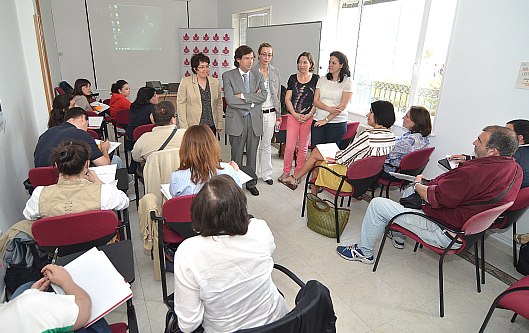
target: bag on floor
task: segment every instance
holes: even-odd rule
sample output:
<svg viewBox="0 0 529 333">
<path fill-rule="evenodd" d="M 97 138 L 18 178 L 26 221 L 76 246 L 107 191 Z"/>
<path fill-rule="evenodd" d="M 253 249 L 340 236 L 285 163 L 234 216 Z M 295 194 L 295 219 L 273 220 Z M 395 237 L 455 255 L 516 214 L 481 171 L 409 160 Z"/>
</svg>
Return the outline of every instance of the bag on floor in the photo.
<svg viewBox="0 0 529 333">
<path fill-rule="evenodd" d="M 520 249 L 518 261 L 516 266 L 516 270 L 520 273 L 524 275 L 529 275 L 529 245 L 527 244 L 523 244 Z"/>
<path fill-rule="evenodd" d="M 310 193 L 306 194 L 307 204 L 307 226 L 312 230 L 322 235 L 333 238 L 336 237 L 335 210 L 334 205 L 331 201 L 320 198 Z M 345 208 L 338 208 L 338 213 L 339 235 L 341 235 L 349 220 L 350 210 Z"/>
</svg>

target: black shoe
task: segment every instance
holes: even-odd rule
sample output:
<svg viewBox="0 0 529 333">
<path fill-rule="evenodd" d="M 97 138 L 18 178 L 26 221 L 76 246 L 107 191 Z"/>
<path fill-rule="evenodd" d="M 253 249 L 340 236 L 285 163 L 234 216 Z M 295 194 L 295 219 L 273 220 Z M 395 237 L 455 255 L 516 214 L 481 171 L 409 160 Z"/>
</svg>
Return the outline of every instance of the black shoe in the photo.
<svg viewBox="0 0 529 333">
<path fill-rule="evenodd" d="M 248 191 L 254 196 L 258 196 L 259 194 L 259 192 L 257 188 L 255 187 L 251 187 L 253 188 L 247 188 Z"/>
<path fill-rule="evenodd" d="M 265 179 L 265 183 L 267 183 L 269 185 L 273 185 L 273 179 L 267 179 L 266 181 Z"/>
</svg>

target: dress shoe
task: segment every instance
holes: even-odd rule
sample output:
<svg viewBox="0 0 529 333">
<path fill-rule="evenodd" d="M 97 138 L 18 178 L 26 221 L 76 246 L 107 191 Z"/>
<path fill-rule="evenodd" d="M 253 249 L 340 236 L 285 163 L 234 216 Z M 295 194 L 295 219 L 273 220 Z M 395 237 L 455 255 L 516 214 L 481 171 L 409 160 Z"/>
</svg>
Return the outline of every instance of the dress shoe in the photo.
<svg viewBox="0 0 529 333">
<path fill-rule="evenodd" d="M 255 187 L 251 187 L 253 188 L 247 188 L 248 191 L 254 196 L 258 196 L 259 194 L 259 192 L 257 188 Z"/>
<path fill-rule="evenodd" d="M 272 179 L 269 179 L 265 180 L 265 184 L 266 183 L 269 185 L 273 185 L 273 180 Z"/>
</svg>

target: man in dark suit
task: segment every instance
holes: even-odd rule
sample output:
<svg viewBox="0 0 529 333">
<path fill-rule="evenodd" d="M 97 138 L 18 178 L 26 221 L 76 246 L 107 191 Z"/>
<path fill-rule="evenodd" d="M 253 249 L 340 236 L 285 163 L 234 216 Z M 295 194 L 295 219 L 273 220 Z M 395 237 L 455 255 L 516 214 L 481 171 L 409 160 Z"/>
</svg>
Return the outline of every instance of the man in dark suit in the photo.
<svg viewBox="0 0 529 333">
<path fill-rule="evenodd" d="M 236 49 L 234 59 L 236 68 L 226 72 L 222 75 L 224 91 L 224 96 L 227 103 L 225 125 L 226 134 L 229 135 L 231 150 L 231 159 L 236 162 L 243 171 L 254 179 L 246 183 L 246 187 L 252 195 L 257 196 L 259 192 L 256 187 L 257 180 L 256 169 L 256 160 L 259 138 L 263 132 L 263 126 L 261 105 L 266 100 L 267 94 L 262 74 L 258 71 L 252 69 L 254 57 L 253 50 L 245 44 Z M 243 154 L 246 149 L 246 163 L 243 163 Z"/>
</svg>

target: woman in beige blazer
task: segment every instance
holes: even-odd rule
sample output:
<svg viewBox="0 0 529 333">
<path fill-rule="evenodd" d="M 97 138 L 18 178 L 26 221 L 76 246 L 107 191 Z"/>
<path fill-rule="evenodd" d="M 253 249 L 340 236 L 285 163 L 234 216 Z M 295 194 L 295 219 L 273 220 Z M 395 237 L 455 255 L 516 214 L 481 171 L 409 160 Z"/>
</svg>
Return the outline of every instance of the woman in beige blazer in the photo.
<svg viewBox="0 0 529 333">
<path fill-rule="evenodd" d="M 223 105 L 220 89 L 219 79 L 209 76 L 210 68 L 210 58 L 201 53 L 192 56 L 191 61 L 191 68 L 194 74 L 188 77 L 183 78 L 180 83 L 177 96 L 177 110 L 179 122 L 179 128 L 187 128 L 193 125 L 206 125 L 210 127 L 215 134 L 224 128 Z"/>
</svg>

